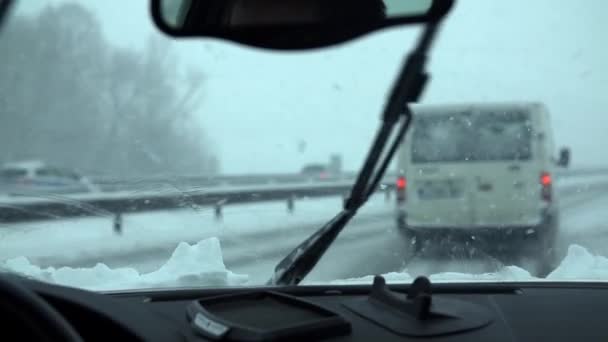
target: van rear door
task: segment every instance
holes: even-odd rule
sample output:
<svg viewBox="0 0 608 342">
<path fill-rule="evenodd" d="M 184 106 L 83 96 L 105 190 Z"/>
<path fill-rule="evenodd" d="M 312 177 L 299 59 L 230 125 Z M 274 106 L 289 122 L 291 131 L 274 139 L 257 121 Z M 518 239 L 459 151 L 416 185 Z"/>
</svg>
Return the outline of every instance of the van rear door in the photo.
<svg viewBox="0 0 608 342">
<path fill-rule="evenodd" d="M 532 138 L 534 134 L 534 126 L 529 112 L 523 110 L 499 111 L 483 113 L 475 118 L 476 148 L 470 155 L 471 165 L 470 172 L 474 179 L 472 192 L 475 205 L 474 222 L 476 226 L 523 226 L 537 224 L 540 219 L 541 205 L 540 182 L 542 167 L 540 152 L 535 145 L 537 141 Z"/>
<path fill-rule="evenodd" d="M 407 171 L 409 175 L 408 224 L 474 227 L 525 225 L 537 222 L 539 218 L 541 199 L 539 178 L 542 170 L 535 154 L 532 125 L 529 112 L 525 110 L 486 110 L 481 111 L 471 109 L 457 113 L 422 116 L 415 118 L 412 136 L 410 164 Z"/>
<path fill-rule="evenodd" d="M 408 153 L 404 162 L 405 172 L 408 182 L 406 206 L 407 210 L 407 224 L 412 227 L 471 227 L 474 223 L 474 208 L 475 202 L 471 191 L 473 180 L 470 175 L 467 164 L 464 160 L 465 156 L 462 151 L 454 149 L 455 139 L 462 135 L 468 128 L 458 112 L 453 115 L 430 115 L 414 116 L 411 137 L 407 149 Z"/>
</svg>

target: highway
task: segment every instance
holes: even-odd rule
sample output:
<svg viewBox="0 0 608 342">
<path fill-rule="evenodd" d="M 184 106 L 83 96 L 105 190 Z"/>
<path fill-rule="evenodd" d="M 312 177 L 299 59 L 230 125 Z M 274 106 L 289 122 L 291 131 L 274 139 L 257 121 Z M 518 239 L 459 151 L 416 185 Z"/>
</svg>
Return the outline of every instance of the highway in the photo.
<svg viewBox="0 0 608 342">
<path fill-rule="evenodd" d="M 40 251 L 43 247 L 36 247 L 36 256 L 33 250 L 24 254 L 35 264 L 44 267 L 50 266 L 91 267 L 100 262 L 111 268 L 130 267 L 142 273 L 154 271 L 166 262 L 180 240 L 193 244 L 204 238 L 215 236 L 219 238 L 226 268 L 232 272 L 248 275 L 251 283 L 262 284 L 269 278 L 275 264 L 287 253 L 328 219 L 339 209 L 341 198 L 331 197 L 299 201 L 293 214 L 286 213 L 285 203 L 261 203 L 227 208 L 223 222 L 214 222 L 208 212 L 172 211 L 161 213 L 142 213 L 130 220 L 125 219 L 125 236 L 111 236 L 109 222 L 98 222 L 106 235 L 102 242 L 98 236 L 88 246 L 71 244 L 65 255 L 49 251 L 46 255 Z M 429 274 L 448 271 L 452 272 L 475 273 L 496 271 L 503 265 L 495 259 L 482 253 L 470 258 L 460 258 L 464 253 L 451 260 L 430 255 L 413 255 L 394 224 L 393 200 L 386 201 L 382 195 L 376 195 L 346 228 L 310 275 L 305 282 L 319 282 L 406 270 L 411 274 Z M 578 244 L 597 254 L 608 256 L 608 178 L 604 181 L 597 180 L 587 186 L 570 185 L 557 188 L 560 200 L 561 224 L 558 239 L 558 256 L 563 257 L 571 245 Z M 152 231 L 136 231 L 154 224 L 158 226 L 184 225 L 184 231 L 166 230 L 153 239 L 154 243 L 139 240 L 130 245 L 117 246 L 137 234 L 152 235 Z M 63 223 L 62 229 L 65 234 L 84 230 L 83 224 L 93 228 L 94 219 L 71 221 L 71 227 Z M 19 230 L 33 232 L 56 228 L 33 224 L 22 224 Z M 95 253 L 91 250 L 98 243 L 106 243 L 115 250 Z M 0 239 L 18 238 L 17 233 L 4 233 Z M 0 259 L 17 256 L 0 253 Z"/>
<path fill-rule="evenodd" d="M 476 273 L 497 271 L 502 265 L 490 256 L 478 255 L 474 258 L 460 258 L 449 260 L 432 255 L 412 255 L 408 250 L 408 244 L 398 232 L 389 205 L 386 214 L 363 214 L 351 223 L 309 276 L 306 281 L 317 282 L 360 277 L 368 275 L 402 271 L 406 269 L 412 275 L 446 272 Z M 582 192 L 570 192 L 560 201 L 561 213 L 560 232 L 558 236 L 557 253 L 559 259 L 563 258 L 571 244 L 578 244 L 597 254 L 608 256 L 608 188 L 608 183 Z M 255 247 L 255 241 L 241 241 L 241 245 L 231 254 L 231 248 L 225 250 L 225 260 L 227 268 L 236 272 L 250 275 L 253 283 L 262 282 L 268 279 L 272 268 L 296 243 L 285 235 L 277 235 L 274 240 L 278 243 L 267 242 L 271 247 L 265 249 L 264 245 Z M 238 257 L 246 250 L 251 253 L 250 257 Z"/>
</svg>

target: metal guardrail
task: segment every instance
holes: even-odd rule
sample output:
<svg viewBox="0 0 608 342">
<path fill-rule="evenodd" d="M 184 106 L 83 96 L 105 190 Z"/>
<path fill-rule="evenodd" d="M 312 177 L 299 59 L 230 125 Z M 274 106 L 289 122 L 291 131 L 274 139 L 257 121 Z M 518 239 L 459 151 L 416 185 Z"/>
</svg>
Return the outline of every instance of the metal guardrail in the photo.
<svg viewBox="0 0 608 342">
<path fill-rule="evenodd" d="M 203 177 L 187 177 L 165 180 L 162 184 L 173 183 L 172 189 L 159 189 L 152 185 L 158 183 L 161 179 L 147 179 L 147 184 L 154 190 L 146 191 L 126 191 L 96 194 L 88 194 L 69 196 L 47 196 L 39 198 L 26 197 L 20 198 L 13 198 L 9 201 L 0 201 L 0 223 L 7 223 L 58 218 L 98 216 L 111 218 L 119 222 L 122 214 L 150 211 L 184 209 L 204 207 L 215 207 L 216 216 L 221 216 L 222 206 L 232 204 L 283 200 L 287 200 L 287 205 L 293 207 L 293 200 L 298 198 L 345 195 L 349 192 L 355 177 L 354 173 L 331 179 L 313 181 L 309 178 L 298 175 L 235 176 L 215 177 L 225 182 L 218 182 L 215 187 L 201 184 Z M 555 177 L 560 178 L 608 174 L 608 169 L 579 169 L 558 171 Z M 380 189 L 388 191 L 394 188 L 395 175 L 387 175 Z M 140 180 L 137 189 L 147 188 Z M 255 185 L 241 185 L 240 182 Z"/>
<path fill-rule="evenodd" d="M 347 181 L 354 181 L 357 174 L 356 172 L 346 172 L 336 176 L 331 176 L 324 179 L 307 176 L 299 174 L 269 174 L 247 175 L 231 175 L 209 176 L 192 175 L 178 176 L 180 177 L 162 175 L 149 177 L 141 177 L 130 179 L 97 176 L 90 179 L 105 192 L 123 191 L 128 190 L 154 189 L 172 187 L 176 189 L 192 187 L 197 187 L 212 188 L 231 186 L 267 185 L 290 184 L 324 183 L 328 184 L 331 183 Z M 556 172 L 558 177 L 566 177 L 587 175 L 608 174 L 608 167 L 602 168 L 593 168 L 559 169 Z M 397 176 L 393 173 L 389 173 L 385 178 L 390 183 Z"/>
<path fill-rule="evenodd" d="M 78 196 L 33 199 L 29 198 L 22 198 L 6 203 L 0 203 L 0 222 L 7 223 L 58 218 L 96 216 L 115 218 L 123 214 L 139 212 L 176 209 L 196 209 L 200 207 L 214 207 L 232 204 L 294 199 L 308 197 L 317 197 L 347 194 L 352 184 L 348 182 L 341 183 L 313 184 L 266 187 L 261 186 L 238 189 L 223 189 L 204 191 L 187 191 L 110 194 L 106 197 Z"/>
<path fill-rule="evenodd" d="M 325 183 L 332 183 L 346 181 L 354 181 L 357 173 L 351 172 L 335 176 L 331 176 L 324 178 L 314 177 L 298 174 L 270 174 L 248 175 L 232 175 L 210 176 L 187 175 L 178 177 L 172 176 L 158 176 L 127 179 L 114 179 L 110 177 L 94 177 L 90 180 L 99 187 L 102 191 L 107 192 L 122 191 L 136 189 L 151 189 L 171 187 L 175 188 L 192 187 L 198 187 L 213 188 L 231 186 L 267 185 L 288 184 Z"/>
</svg>

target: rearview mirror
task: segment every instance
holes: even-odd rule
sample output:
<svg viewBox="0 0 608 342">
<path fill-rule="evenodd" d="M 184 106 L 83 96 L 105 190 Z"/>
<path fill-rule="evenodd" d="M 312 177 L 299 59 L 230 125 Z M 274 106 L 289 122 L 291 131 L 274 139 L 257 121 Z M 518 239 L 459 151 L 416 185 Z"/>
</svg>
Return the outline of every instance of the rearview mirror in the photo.
<svg viewBox="0 0 608 342">
<path fill-rule="evenodd" d="M 566 147 L 565 147 L 560 150 L 560 153 L 559 158 L 557 164 L 557 165 L 561 167 L 566 167 L 569 165 L 570 159 L 570 149 Z"/>
<path fill-rule="evenodd" d="M 151 0 L 152 15 L 155 23 L 163 32 L 173 36 L 191 36 L 220 38 L 252 46 L 274 49 L 306 49 L 322 47 L 343 42 L 384 27 L 405 24 L 426 23 L 440 20 L 450 10 L 453 0 Z"/>
</svg>

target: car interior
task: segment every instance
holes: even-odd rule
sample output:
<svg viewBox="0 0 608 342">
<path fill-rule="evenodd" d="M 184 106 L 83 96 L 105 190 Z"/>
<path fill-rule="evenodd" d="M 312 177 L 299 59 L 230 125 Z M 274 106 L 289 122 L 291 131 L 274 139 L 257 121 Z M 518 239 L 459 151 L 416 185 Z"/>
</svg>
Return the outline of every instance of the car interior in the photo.
<svg viewBox="0 0 608 342">
<path fill-rule="evenodd" d="M 400 25 L 419 25 L 424 28 L 417 44 L 406 57 L 387 100 L 378 132 L 342 211 L 281 261 L 266 286 L 151 289 L 116 291 L 91 291 L 49 283 L 10 273 L 0 275 L 0 314 L 5 340 L 74 341 L 452 341 L 607 341 L 604 312 L 608 309 L 608 283 L 586 282 L 470 282 L 434 283 L 424 276 L 417 277 L 411 284 L 388 284 L 383 276 L 375 276 L 372 283 L 364 285 L 299 285 L 377 186 L 409 125 L 408 106 L 403 104 L 417 102 L 430 76 L 426 66 L 435 38 L 444 19 L 448 17 L 455 1 L 449 0 L 411 1 L 420 5 L 406 12 L 378 20 L 363 21 L 356 13 L 357 6 L 344 7 L 345 1 L 334 1 L 334 12 L 344 11 L 342 19 L 291 18 L 281 9 L 276 10 L 281 20 L 273 21 L 272 14 L 259 21 L 246 21 L 240 26 L 226 19 L 235 1 L 190 1 L 150 0 L 149 7 L 151 18 L 162 32 L 177 39 L 215 38 L 259 48 L 278 50 L 297 50 L 316 49 L 353 39 L 385 27 Z M 0 13 L 8 14 L 11 1 L 1 0 Z M 248 0 L 266 6 L 283 2 L 275 0 Z M 303 4 L 313 6 L 316 2 L 311 0 Z"/>
</svg>

